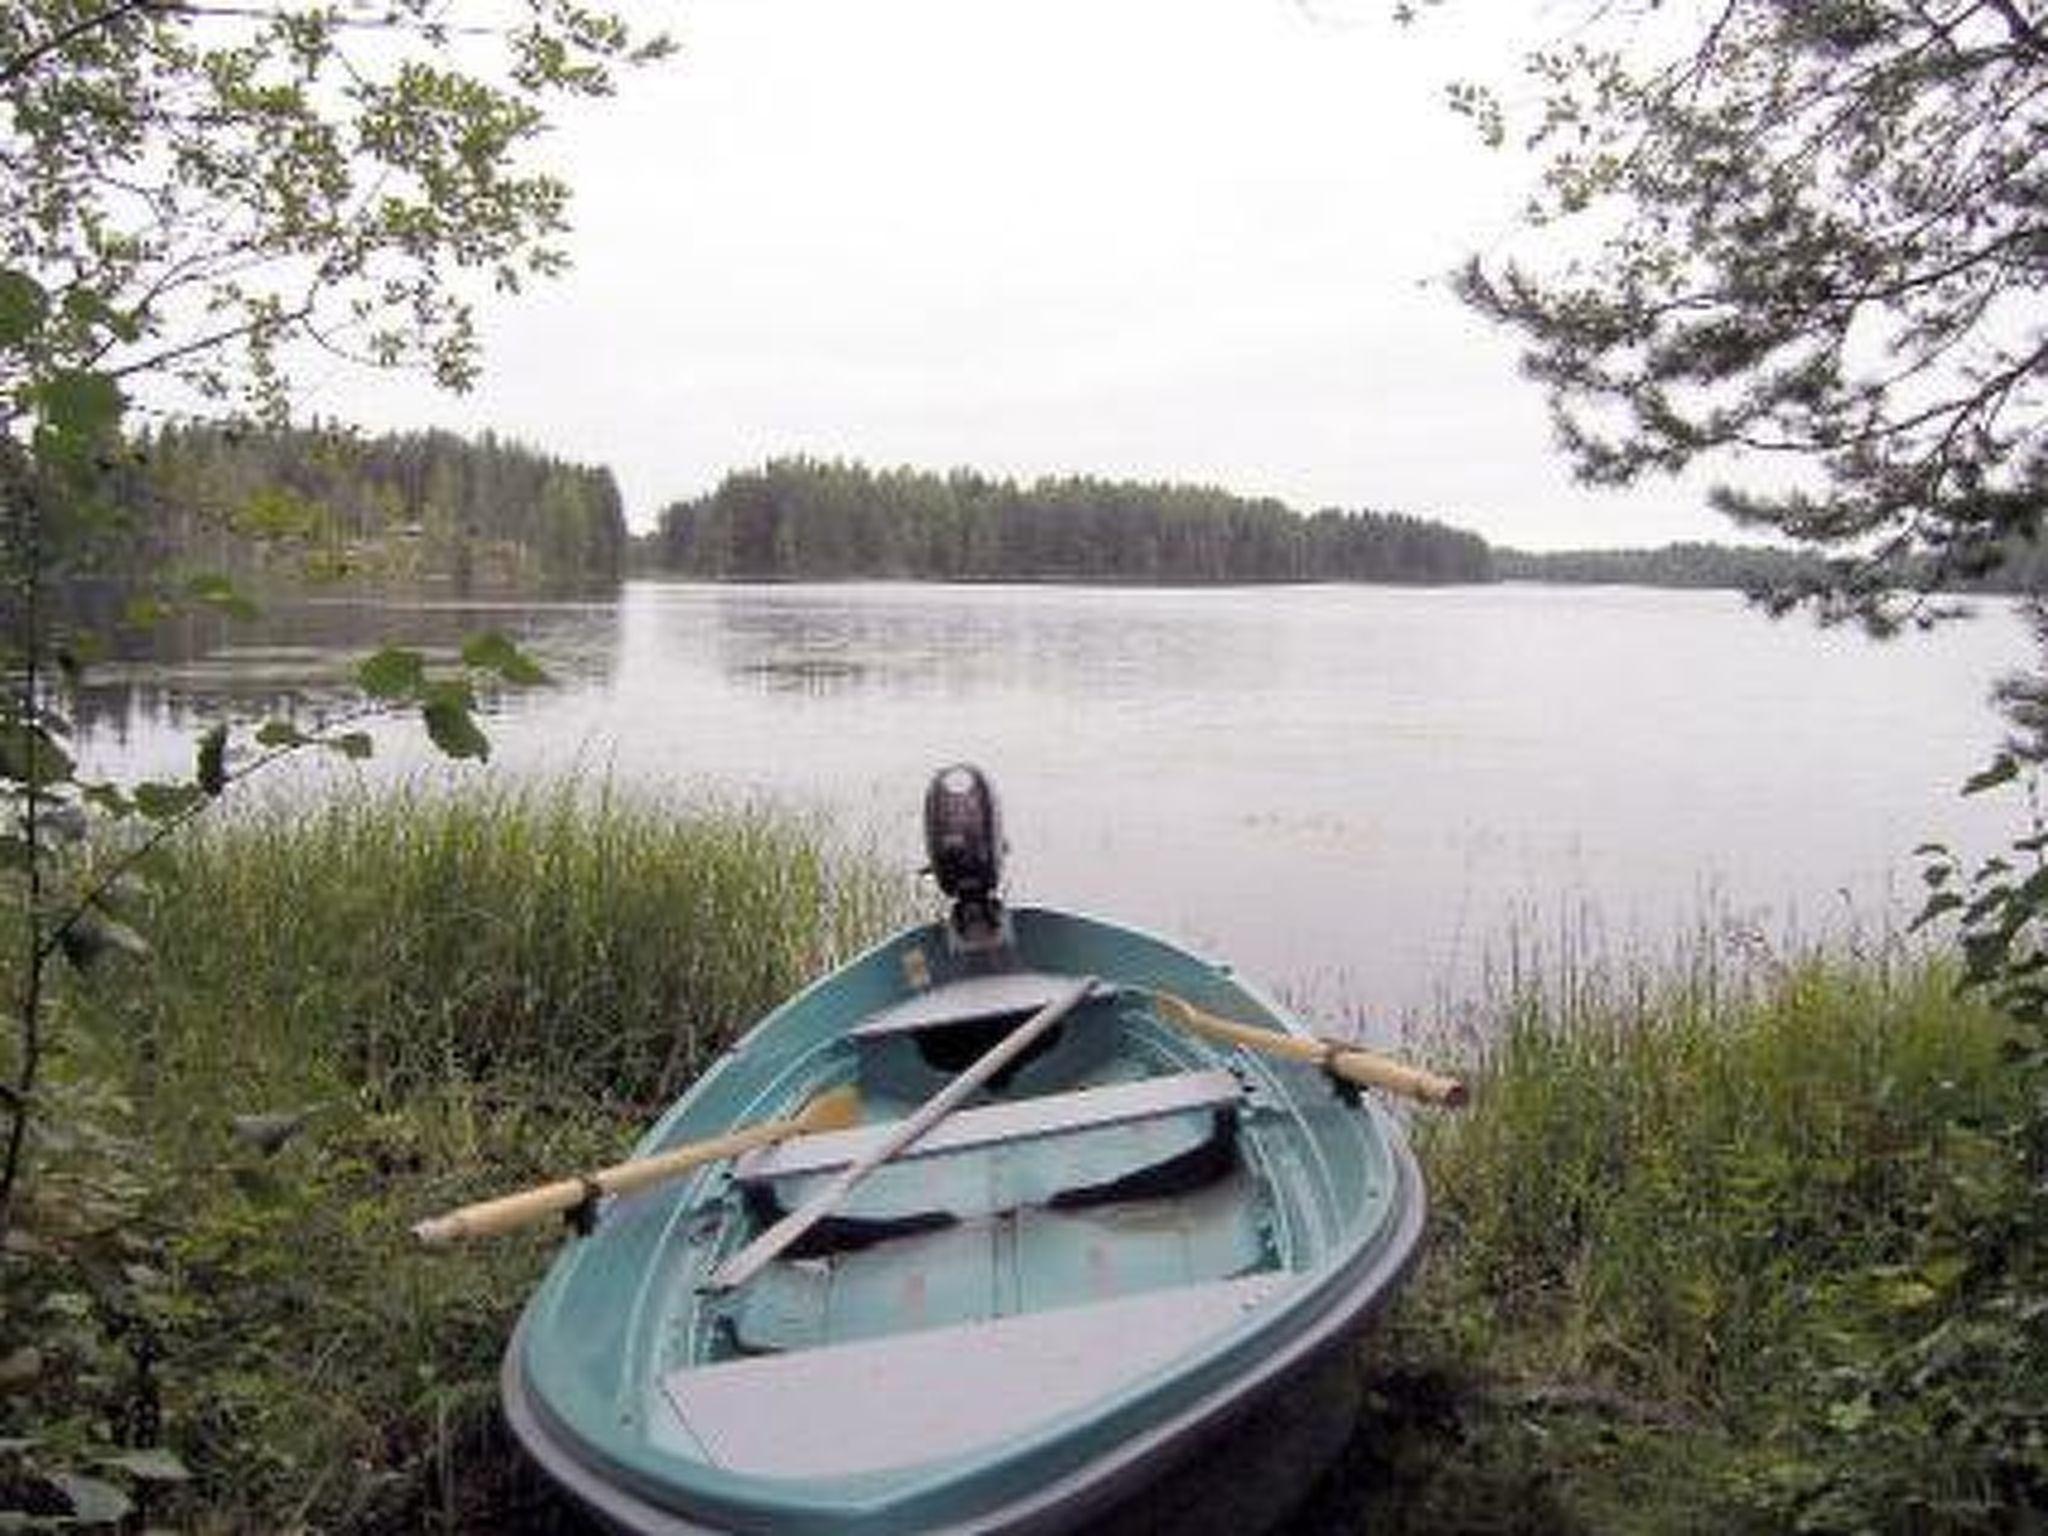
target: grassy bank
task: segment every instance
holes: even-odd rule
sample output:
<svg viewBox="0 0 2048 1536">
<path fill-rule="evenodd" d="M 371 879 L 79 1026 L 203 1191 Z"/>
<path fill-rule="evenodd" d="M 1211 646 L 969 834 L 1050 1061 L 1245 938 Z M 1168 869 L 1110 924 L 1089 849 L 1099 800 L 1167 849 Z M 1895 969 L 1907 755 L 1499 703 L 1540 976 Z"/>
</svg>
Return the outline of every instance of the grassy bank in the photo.
<svg viewBox="0 0 2048 1536">
<path fill-rule="evenodd" d="M 903 916 L 905 890 L 834 848 L 822 829 L 746 812 L 703 814 L 567 791 L 359 801 L 226 822 L 178 845 L 130 908 L 155 958 L 111 961 L 69 984 L 57 1004 L 60 1039 L 32 1202 L 0 1274 L 0 1506 L 59 1512 L 52 1474 L 108 1487 L 160 1522 L 191 1530 L 499 1529 L 553 1518 L 505 1443 L 495 1411 L 495 1365 L 512 1318 L 560 1235 L 551 1229 L 450 1257 L 417 1252 L 406 1226 L 438 1207 L 621 1155 L 667 1095 L 766 1008 Z M 171 1447 L 191 1475 L 173 1480 L 124 1452 Z"/>
<path fill-rule="evenodd" d="M 156 956 L 108 961 L 57 999 L 62 1037 L 31 1206 L 0 1272 L 0 1506 L 59 1512 L 58 1478 L 182 1531 L 553 1530 L 562 1513 L 511 1453 L 495 1413 L 495 1364 L 513 1315 L 559 1237 L 548 1229 L 451 1258 L 414 1251 L 406 1224 L 458 1200 L 614 1156 L 739 1025 L 903 915 L 906 892 L 805 827 L 749 814 L 703 815 L 567 792 L 362 802 L 229 822 L 180 846 L 131 910 Z M 1557 996 L 1530 985 L 1479 1020 L 1473 1110 L 1415 1122 L 1435 1201 L 1430 1255 L 1389 1322 L 1358 1353 L 1369 1408 L 1342 1462 L 1296 1519 L 1297 1531 L 2000 1530 L 2039 1514 L 2048 1479 L 2048 1265 L 2043 1265 L 2039 1080 L 2008 1065 L 1999 1017 L 1956 999 L 1940 966 L 1881 959 L 1726 964 L 1706 949 L 1661 974 L 1606 979 L 1582 966 Z"/>
<path fill-rule="evenodd" d="M 1958 1001 L 1941 964 L 1813 959 L 1730 975 L 1706 953 L 1664 975 L 1575 984 L 1566 998 L 1533 991 L 1501 1003 L 1476 1075 L 1474 1112 L 1417 1126 L 1435 1203 L 1432 1247 L 1421 1276 L 1365 1362 L 1374 1408 L 1303 1527 L 1396 1531 L 1989 1531 L 2027 1527 L 2048 1511 L 2048 1343 L 2039 1082 L 2009 1065 L 2010 1026 L 1986 1009 Z"/>
</svg>

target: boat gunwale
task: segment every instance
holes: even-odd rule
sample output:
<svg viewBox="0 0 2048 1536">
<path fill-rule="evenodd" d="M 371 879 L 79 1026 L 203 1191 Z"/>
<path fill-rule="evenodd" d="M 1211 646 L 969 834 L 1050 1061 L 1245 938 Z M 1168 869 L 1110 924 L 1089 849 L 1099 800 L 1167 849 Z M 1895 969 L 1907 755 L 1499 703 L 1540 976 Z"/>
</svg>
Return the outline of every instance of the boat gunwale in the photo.
<svg viewBox="0 0 2048 1536">
<path fill-rule="evenodd" d="M 985 1471 L 1026 1487 L 964 1521 L 931 1529 L 1034 1531 L 1055 1528 L 1104 1509 L 1190 1451 L 1213 1423 L 1227 1420 L 1390 1300 L 1415 1258 L 1425 1218 L 1426 1191 L 1405 1138 L 1387 1110 L 1367 1099 L 1359 1111 L 1373 1122 L 1392 1177 L 1385 1219 L 1338 1250 L 1331 1263 L 1298 1273 L 1301 1283 L 1231 1328 L 1221 1331 L 1169 1372 L 1131 1384 L 1094 1405 L 1091 1423 L 1138 1420 L 1098 1451 L 1073 1459 L 1044 1481 L 1024 1475 L 1060 1453 L 1077 1432 L 1072 1416 L 1060 1416 L 1016 1441 Z M 657 1473 L 642 1461 L 676 1460 L 674 1452 L 627 1456 L 587 1441 L 528 1382 L 524 1360 L 534 1308 L 528 1305 L 507 1349 L 502 1375 L 503 1402 L 516 1434 L 548 1475 L 606 1520 L 628 1531 L 679 1533 L 747 1528 L 765 1520 L 818 1529 L 845 1519 L 860 1528 L 932 1500 L 947 1482 L 943 1469 L 961 1458 L 851 1474 L 807 1490 L 800 1481 L 757 1477 L 704 1463 L 687 1463 L 710 1477 L 686 1482 Z M 1309 1036 L 1300 1022 L 1225 964 L 1147 931 L 1065 908 L 1035 907 L 1019 911 L 1147 943 L 1215 974 L 1281 1033 Z M 748 1030 L 641 1139 L 642 1151 L 666 1144 L 691 1095 L 780 1020 L 847 972 L 939 927 L 933 923 L 900 930 L 785 1000 Z M 1174 1385 L 1198 1378 L 1192 1395 L 1173 1402 Z M 808 1051 L 781 1078 L 800 1076 Z M 699 1523 L 732 1515 L 737 1527 Z M 1166 1396 L 1165 1412 L 1150 1412 Z"/>
</svg>

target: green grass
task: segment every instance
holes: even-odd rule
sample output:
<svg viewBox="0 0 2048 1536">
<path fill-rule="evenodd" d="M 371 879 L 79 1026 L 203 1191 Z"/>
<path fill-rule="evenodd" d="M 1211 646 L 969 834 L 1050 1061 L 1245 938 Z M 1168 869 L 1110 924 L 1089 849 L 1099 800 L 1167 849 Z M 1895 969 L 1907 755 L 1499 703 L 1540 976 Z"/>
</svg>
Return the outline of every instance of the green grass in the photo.
<svg viewBox="0 0 2048 1536">
<path fill-rule="evenodd" d="M 168 1071 L 233 1075 L 245 1055 L 265 1061 L 309 1053 L 353 1083 L 394 1098 L 453 1080 L 532 1081 L 646 1105 L 666 1100 L 758 1012 L 876 931 L 902 894 L 833 850 L 818 828 L 755 813 L 689 814 L 572 785 L 435 798 L 343 799 L 309 812 L 280 812 L 224 823 L 177 848 L 159 875 L 149 931 L 167 962 L 158 985 L 137 995 Z"/>
<path fill-rule="evenodd" d="M 818 826 L 743 810 L 695 811 L 566 788 L 343 800 L 321 808 L 227 819 L 175 845 L 125 913 L 156 950 L 148 964 L 113 959 L 63 988 L 55 1013 L 60 1040 L 30 1208 L 0 1277 L 0 1378 L 12 1358 L 22 1379 L 0 1392 L 0 1434 L 36 1441 L 0 1454 L 0 1499 L 50 1507 L 49 1473 L 87 1474 L 154 1498 L 150 1516 L 192 1530 L 494 1529 L 545 1522 L 553 1506 L 511 1453 L 496 1417 L 496 1364 L 514 1316 L 560 1236 L 555 1227 L 450 1254 L 418 1251 L 409 1223 L 460 1201 L 619 1158 L 654 1114 L 740 1027 L 907 915 L 907 887 L 835 846 Z M 168 1444 L 194 1473 L 184 1484 L 137 1482 L 109 1459 L 126 1446 Z M 237 1116 L 306 1112 L 304 1128 L 272 1155 L 236 1131 Z"/>
<path fill-rule="evenodd" d="M 2038 1305 L 2044 1224 L 2033 1118 L 2041 1082 L 2007 1064 L 2011 1027 L 1988 1009 L 1958 1000 L 1941 963 L 1808 960 L 1729 975 L 1704 952 L 1664 975 L 1524 992 L 1499 1004 L 1475 1072 L 1475 1108 L 1462 1118 L 1430 1117 L 1416 1126 L 1435 1204 L 1430 1252 L 1419 1280 L 1366 1357 L 1377 1404 L 1315 1520 L 1381 1530 L 1997 1530 L 2040 1515 L 2048 1486 L 2048 1362 Z"/>
<path fill-rule="evenodd" d="M 447 1255 L 417 1251 L 408 1223 L 459 1201 L 615 1157 L 734 1030 L 906 914 L 907 892 L 810 826 L 742 811 L 691 812 L 581 789 L 362 799 L 225 821 L 177 847 L 127 909 L 157 953 L 66 981 L 33 1199 L 0 1272 L 0 1505 L 53 1510 L 53 1474 L 91 1474 L 147 1500 L 150 1521 L 187 1531 L 551 1530 L 562 1512 L 509 1446 L 495 1409 L 498 1351 L 559 1235 L 548 1229 Z M 1367 1409 L 1344 1457 L 1295 1522 L 1295 1531 L 1993 1531 L 2042 1522 L 2048 1498 L 2048 1224 L 2040 1070 L 2008 1061 L 2009 1024 L 1955 994 L 1940 959 L 1728 957 L 1706 941 L 1663 969 L 1617 973 L 1586 959 L 1519 982 L 1476 1021 L 1471 1110 L 1413 1119 L 1434 1205 L 1421 1272 L 1359 1355 Z M 304 1130 L 272 1154 L 235 1131 L 235 1116 L 306 1110 Z M 160 1484 L 108 1458 L 158 1444 L 179 1454 L 192 1478 Z"/>
</svg>

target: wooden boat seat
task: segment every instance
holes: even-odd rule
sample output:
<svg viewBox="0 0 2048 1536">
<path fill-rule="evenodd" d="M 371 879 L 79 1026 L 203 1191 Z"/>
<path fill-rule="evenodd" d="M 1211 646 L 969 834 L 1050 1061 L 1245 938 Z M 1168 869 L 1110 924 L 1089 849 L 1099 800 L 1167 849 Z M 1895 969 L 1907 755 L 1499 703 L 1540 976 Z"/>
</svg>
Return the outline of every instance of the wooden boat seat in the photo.
<svg viewBox="0 0 2048 1536">
<path fill-rule="evenodd" d="M 1295 1281 L 1287 1271 L 1269 1271 L 1109 1300 L 672 1371 L 660 1383 L 681 1434 L 715 1465 L 749 1475 L 825 1478 L 933 1461 L 1012 1439 L 1059 1415 L 1084 1409 L 1158 1371 L 1257 1312 Z"/>
</svg>

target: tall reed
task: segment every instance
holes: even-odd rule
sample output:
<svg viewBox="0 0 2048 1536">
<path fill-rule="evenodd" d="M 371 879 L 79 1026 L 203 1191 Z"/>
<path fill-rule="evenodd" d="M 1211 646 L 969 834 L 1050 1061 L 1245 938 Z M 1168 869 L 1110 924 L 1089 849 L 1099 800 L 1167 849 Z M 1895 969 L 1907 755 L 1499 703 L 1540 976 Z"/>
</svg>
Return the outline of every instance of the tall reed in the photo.
<svg viewBox="0 0 2048 1536">
<path fill-rule="evenodd" d="M 2011 1021 L 1955 992 L 1952 964 L 1899 950 L 1781 956 L 1751 942 L 1742 956 L 1706 934 L 1684 955 L 1648 968 L 1579 953 L 1559 970 L 1524 966 L 1473 1027 L 1472 1111 L 1416 1122 L 1433 1204 L 1432 1250 L 1396 1317 L 1395 1346 L 1379 1366 L 1387 1408 L 1361 1441 L 1343 1517 L 1383 1531 L 1585 1527 L 1648 1530 L 1998 1530 L 2039 1513 L 2048 1494 L 2048 1350 L 2036 1278 L 2046 1273 L 2040 1152 L 2028 1132 L 2040 1079 L 2010 1062 Z M 1505 1525 L 1465 1524 L 1482 1509 Z"/>
<path fill-rule="evenodd" d="M 340 1078 L 390 1100 L 447 1079 L 513 1078 L 646 1106 L 668 1097 L 767 1006 L 842 958 L 904 910 L 908 889 L 833 846 L 817 826 L 752 809 L 687 810 L 573 783 L 554 787 L 495 787 L 458 796 L 423 792 L 345 797 L 310 810 L 273 809 L 210 828 L 169 854 L 150 926 L 165 962 L 155 995 L 142 1001 L 166 1065 L 190 1074 L 205 1059 L 231 1078 L 239 1058 L 323 1057 Z"/>
<path fill-rule="evenodd" d="M 1532 986 L 1505 1000 L 1474 1085 L 1482 1111 L 1458 1123 L 1432 1123 L 1422 1135 L 1437 1200 L 1439 1242 L 1460 1285 L 1504 1327 L 1539 1345 L 1553 1369 L 1600 1374 L 1679 1402 L 1716 1406 L 1759 1388 L 1778 1350 L 1810 1311 L 1814 1284 L 1832 1273 L 1908 1263 L 1924 1250 L 1947 1170 L 1971 1154 L 1971 1127 L 2008 1118 L 2022 1089 L 2001 1067 L 2006 1028 L 1989 1010 L 1957 1000 L 1941 966 L 1876 967 L 1814 956 L 1739 978 L 1708 962 L 1665 973 L 1662 982 L 1588 986 L 1582 973 L 1563 1007 Z"/>
</svg>

